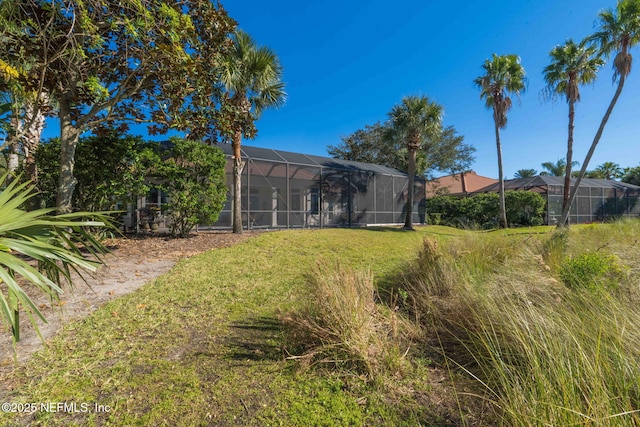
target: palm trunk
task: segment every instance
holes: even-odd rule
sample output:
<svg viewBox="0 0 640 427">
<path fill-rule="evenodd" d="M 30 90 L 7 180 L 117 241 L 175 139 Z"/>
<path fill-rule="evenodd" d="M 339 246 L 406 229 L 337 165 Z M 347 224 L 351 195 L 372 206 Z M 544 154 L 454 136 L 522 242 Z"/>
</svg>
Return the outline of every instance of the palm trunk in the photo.
<svg viewBox="0 0 640 427">
<path fill-rule="evenodd" d="M 60 140 L 61 149 L 60 166 L 60 175 L 58 183 L 56 205 L 60 214 L 64 213 L 68 213 L 72 211 L 72 199 L 74 190 L 77 182 L 73 174 L 75 161 L 75 153 L 79 137 L 79 132 L 73 125 L 71 116 L 72 108 L 70 100 L 67 98 L 60 99 L 59 115 L 61 135 Z"/>
<path fill-rule="evenodd" d="M 408 184 L 407 195 L 406 208 L 405 223 L 403 229 L 408 230 L 413 230 L 412 221 L 414 190 L 415 173 L 416 165 L 417 150 L 409 147 L 408 154 Z"/>
<path fill-rule="evenodd" d="M 570 193 L 572 166 L 574 125 L 575 111 L 575 100 L 569 100 L 569 113 L 568 136 L 567 148 L 566 163 L 564 184 L 563 191 L 563 197 L 562 210 L 568 209 Z M 569 223 L 560 223 L 558 227 L 563 227 Z"/>
<path fill-rule="evenodd" d="M 500 228 L 507 228 L 508 226 L 506 215 L 505 193 L 504 180 L 503 170 L 502 153 L 500 137 L 500 129 L 497 122 L 495 124 L 495 129 L 497 152 L 498 159 L 499 179 L 499 213 L 498 224 Z"/>
<path fill-rule="evenodd" d="M 624 74 L 620 76 L 620 80 L 617 89 L 603 118 L 596 134 L 589 150 L 582 165 L 580 172 L 573 187 L 572 186 L 567 205 L 563 207 L 562 216 L 557 228 L 559 228 L 568 223 L 569 212 L 570 208 L 574 201 L 579 186 L 587 170 L 588 165 L 605 128 L 606 124 L 619 97 L 623 88 L 626 78 Z"/>
<path fill-rule="evenodd" d="M 244 165 L 241 156 L 241 148 L 242 130 L 236 130 L 232 141 L 233 159 L 233 219 L 232 223 L 233 233 L 238 234 L 243 233 L 241 200 L 241 178 Z"/>
</svg>

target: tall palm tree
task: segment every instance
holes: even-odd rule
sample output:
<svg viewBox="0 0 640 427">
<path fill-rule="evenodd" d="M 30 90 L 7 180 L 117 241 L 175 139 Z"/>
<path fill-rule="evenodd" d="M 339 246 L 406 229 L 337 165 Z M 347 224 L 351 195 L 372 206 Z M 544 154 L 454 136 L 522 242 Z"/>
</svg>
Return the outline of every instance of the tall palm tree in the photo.
<svg viewBox="0 0 640 427">
<path fill-rule="evenodd" d="M 599 30 L 587 39 L 592 42 L 599 48 L 599 55 L 606 58 L 615 55 L 613 63 L 614 71 L 614 81 L 618 81 L 617 89 L 607 109 L 584 161 L 581 169 L 571 190 L 568 203 L 563 208 L 562 215 L 557 227 L 562 227 L 567 224 L 570 207 L 575 198 L 579 184 L 585 175 L 589 163 L 603 132 L 604 128 L 621 93 L 632 66 L 632 56 L 629 50 L 640 42 L 640 0 L 619 0 L 615 9 L 609 9 L 599 13 Z"/>
<path fill-rule="evenodd" d="M 555 163 L 553 162 L 545 162 L 541 164 L 541 168 L 546 169 L 539 174 L 542 176 L 555 176 L 557 177 L 566 176 L 566 172 L 568 167 L 566 159 L 558 159 Z M 578 166 L 579 162 L 575 161 L 571 161 L 571 166 Z"/>
<path fill-rule="evenodd" d="M 538 173 L 538 171 L 534 169 L 521 169 L 515 172 L 514 177 L 517 178 L 528 178 L 536 176 Z"/>
<path fill-rule="evenodd" d="M 498 159 L 500 208 L 499 213 L 499 225 L 502 229 L 507 227 L 506 211 L 504 191 L 504 179 L 502 159 L 502 150 L 500 136 L 500 129 L 505 129 L 507 122 L 507 113 L 512 105 L 510 94 L 518 96 L 526 90 L 526 81 L 525 72 L 520 59 L 517 55 L 500 55 L 493 54 L 491 59 L 485 60 L 482 66 L 484 74 L 473 81 L 479 89 L 481 98 L 485 99 L 486 107 L 493 110 L 493 115 Z"/>
<path fill-rule="evenodd" d="M 612 162 L 608 161 L 596 167 L 596 171 L 604 178 L 602 179 L 610 180 L 614 180 L 622 177 L 624 173 L 623 169 L 621 168 L 619 164 Z"/>
<path fill-rule="evenodd" d="M 245 32 L 237 30 L 233 38 L 233 47 L 230 53 L 221 66 L 222 72 L 221 81 L 225 90 L 222 101 L 223 109 L 226 113 L 227 129 L 232 142 L 233 156 L 233 185 L 234 189 L 233 210 L 233 233 L 242 233 L 241 198 L 241 176 L 244 165 L 241 158 L 241 143 L 243 137 L 253 138 L 257 134 L 254 123 L 264 109 L 283 105 L 286 99 L 282 77 L 282 67 L 276 53 L 267 47 L 257 46 L 252 38 Z"/>
<path fill-rule="evenodd" d="M 563 210 L 569 201 L 573 161 L 573 152 L 575 105 L 580 99 L 579 85 L 592 83 L 596 78 L 598 70 L 605 62 L 599 57 L 595 56 L 596 52 L 595 45 L 587 46 L 585 40 L 578 44 L 569 38 L 562 46 L 555 46 L 550 52 L 551 64 L 544 68 L 543 74 L 547 84 L 546 91 L 547 98 L 555 98 L 559 96 L 564 96 L 569 106 L 567 152 L 564 170 Z"/>
<path fill-rule="evenodd" d="M 429 100 L 426 96 L 406 96 L 401 103 L 393 107 L 389 114 L 390 124 L 390 133 L 393 138 L 401 139 L 406 142 L 408 162 L 408 186 L 404 229 L 413 231 L 412 220 L 416 163 L 417 152 L 425 143 L 428 139 L 433 137 L 441 131 L 443 110 L 442 106 Z"/>
</svg>

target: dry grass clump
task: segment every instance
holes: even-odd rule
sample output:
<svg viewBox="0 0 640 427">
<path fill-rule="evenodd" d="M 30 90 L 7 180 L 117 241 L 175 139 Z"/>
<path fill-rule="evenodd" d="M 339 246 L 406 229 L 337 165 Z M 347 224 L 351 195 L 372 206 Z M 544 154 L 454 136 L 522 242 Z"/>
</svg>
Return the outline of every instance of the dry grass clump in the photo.
<svg viewBox="0 0 640 427">
<path fill-rule="evenodd" d="M 289 351 L 297 356 L 293 357 L 310 364 L 325 363 L 354 371 L 371 379 L 379 379 L 385 375 L 392 374 L 403 368 L 411 337 L 415 330 L 412 324 L 398 315 L 396 311 L 377 303 L 377 294 L 372 273 L 368 270 L 357 271 L 319 260 L 315 269 L 307 276 L 308 292 L 298 306 L 300 308 L 280 317 L 288 334 Z"/>
</svg>

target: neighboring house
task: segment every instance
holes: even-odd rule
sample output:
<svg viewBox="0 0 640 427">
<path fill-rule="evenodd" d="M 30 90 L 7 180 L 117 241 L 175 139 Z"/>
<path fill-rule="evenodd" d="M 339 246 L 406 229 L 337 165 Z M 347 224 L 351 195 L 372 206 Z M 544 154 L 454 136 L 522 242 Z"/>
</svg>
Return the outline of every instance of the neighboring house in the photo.
<svg viewBox="0 0 640 427">
<path fill-rule="evenodd" d="M 584 178 L 581 182 L 574 202 L 571 209 L 569 220 L 572 224 L 583 223 L 600 222 L 619 217 L 640 217 L 640 187 L 625 183 L 611 180 L 593 179 Z M 548 225 L 554 225 L 559 221 L 562 211 L 562 199 L 564 184 L 564 177 L 546 176 L 534 176 L 536 177 L 514 179 L 505 181 L 505 190 L 523 190 L 536 192 L 542 195 L 547 202 L 545 220 Z M 474 193 L 498 192 L 498 184 L 496 183 L 475 191 Z M 572 186 L 576 179 L 571 178 Z"/>
<path fill-rule="evenodd" d="M 478 175 L 473 171 L 468 171 L 437 178 L 426 182 L 426 191 L 427 197 L 432 197 L 436 195 L 456 195 L 463 196 L 477 191 L 485 187 L 489 186 L 498 182 L 498 180 Z"/>
<path fill-rule="evenodd" d="M 404 223 L 404 210 L 406 202 L 408 179 L 405 173 L 384 166 L 242 145 L 242 154 L 245 164 L 242 174 L 242 209 L 243 225 L 245 229 L 262 228 L 347 227 Z M 229 193 L 228 200 L 220 214 L 219 219 L 212 227 L 217 228 L 232 228 L 232 150 L 229 144 L 218 144 L 229 159 L 226 170 Z M 139 225 L 147 223 L 148 212 L 162 207 L 168 201 L 160 192 L 156 191 L 140 199 L 137 206 Z M 421 223 L 419 204 L 425 197 L 425 181 L 421 178 L 416 178 L 414 198 L 414 223 Z M 161 212 L 155 222 L 163 221 Z"/>
</svg>

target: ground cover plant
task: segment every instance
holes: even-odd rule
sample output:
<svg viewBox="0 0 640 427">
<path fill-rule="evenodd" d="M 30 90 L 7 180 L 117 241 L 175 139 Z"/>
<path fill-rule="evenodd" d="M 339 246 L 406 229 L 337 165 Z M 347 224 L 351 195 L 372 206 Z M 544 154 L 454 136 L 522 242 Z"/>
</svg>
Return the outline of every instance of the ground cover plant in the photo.
<svg viewBox="0 0 640 427">
<path fill-rule="evenodd" d="M 638 267 L 640 224 L 639 220 L 599 225 L 575 226 L 556 235 L 550 226 L 493 231 L 467 231 L 437 226 L 419 227 L 417 232 L 404 232 L 390 228 L 286 231 L 262 234 L 234 247 L 212 251 L 180 262 L 171 272 L 133 293 L 106 305 L 84 321 L 69 325 L 47 348 L 6 378 L 1 400 L 11 402 L 90 402 L 91 411 L 0 415 L 0 424 L 61 426 L 74 425 L 390 425 L 621 425 L 638 425 L 640 401 L 640 338 L 636 326 L 640 320 Z M 599 259 L 616 263 L 598 281 L 580 286 L 564 281 L 562 269 L 588 254 L 596 254 Z M 609 286 L 614 270 L 618 286 Z"/>
</svg>

